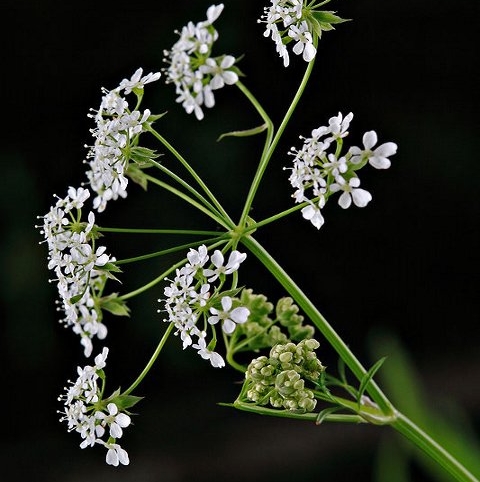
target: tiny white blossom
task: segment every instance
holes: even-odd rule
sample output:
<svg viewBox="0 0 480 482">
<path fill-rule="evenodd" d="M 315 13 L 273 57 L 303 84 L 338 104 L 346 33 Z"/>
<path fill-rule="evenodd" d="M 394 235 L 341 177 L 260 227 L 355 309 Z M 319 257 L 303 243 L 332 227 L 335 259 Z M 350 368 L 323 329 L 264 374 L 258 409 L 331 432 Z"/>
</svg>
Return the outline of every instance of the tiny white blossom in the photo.
<svg viewBox="0 0 480 482">
<path fill-rule="evenodd" d="M 98 410 L 95 414 L 95 418 L 101 421 L 100 422 L 103 427 L 108 426 L 110 436 L 114 438 L 121 438 L 123 434 L 123 429 L 129 426 L 131 422 L 131 418 L 127 414 L 123 413 L 119 413 L 117 405 L 114 403 L 109 403 L 107 406 L 108 415 Z"/>
<path fill-rule="evenodd" d="M 208 322 L 213 325 L 221 321 L 222 323 L 222 328 L 225 333 L 230 334 L 235 330 L 237 324 L 242 324 L 246 322 L 250 313 L 249 309 L 245 307 L 237 307 L 232 310 L 232 299 L 228 296 L 224 296 L 221 300 L 222 311 L 213 307 L 209 308 L 212 315 L 208 318 Z"/>
<path fill-rule="evenodd" d="M 213 255 L 211 257 L 211 261 L 215 267 L 215 269 L 205 269 L 204 274 L 208 279 L 209 282 L 213 282 L 221 275 L 227 275 L 232 273 L 238 269 L 240 265 L 246 258 L 246 253 L 241 253 L 235 250 L 230 253 L 228 260 L 226 265 L 224 267 L 224 257 L 221 251 L 215 250 Z"/>
<path fill-rule="evenodd" d="M 220 354 L 209 349 L 208 349 L 205 338 L 206 334 L 203 332 L 199 334 L 198 342 L 192 345 L 192 348 L 197 349 L 199 355 L 204 359 L 210 361 L 211 365 L 215 368 L 222 368 L 225 366 L 225 362 L 223 358 Z"/>
<path fill-rule="evenodd" d="M 128 453 L 118 444 L 114 443 L 110 443 L 104 442 L 103 444 L 107 449 L 106 459 L 106 463 L 110 465 L 117 466 L 120 464 L 125 465 L 129 465 L 130 464 Z"/>
<path fill-rule="evenodd" d="M 358 177 L 353 177 L 347 182 L 340 176 L 337 177 L 337 182 L 332 184 L 330 187 L 331 192 L 343 191 L 337 202 L 343 209 L 347 209 L 351 205 L 352 199 L 355 205 L 359 207 L 365 207 L 370 202 L 372 198 L 371 194 L 367 191 L 358 187 L 360 185 L 360 181 Z"/>
<path fill-rule="evenodd" d="M 322 215 L 319 207 L 312 202 L 310 202 L 308 206 L 304 207 L 301 212 L 304 219 L 309 220 L 317 229 L 321 228 L 325 221 Z"/>
<path fill-rule="evenodd" d="M 303 54 L 303 59 L 307 62 L 313 60 L 316 54 L 316 49 L 313 44 L 313 40 L 312 35 L 306 22 L 302 21 L 299 25 L 291 25 L 288 32 L 289 37 L 290 37 L 296 42 L 293 48 L 293 52 L 297 55 Z"/>
<path fill-rule="evenodd" d="M 372 150 L 377 143 L 378 140 L 376 132 L 372 130 L 365 133 L 363 137 L 363 142 L 364 148 L 363 150 L 355 146 L 351 147 L 349 151 L 352 155 L 349 161 L 356 165 L 366 159 L 375 169 L 386 169 L 390 167 L 391 163 L 388 158 L 396 153 L 397 149 L 397 145 L 392 142 L 385 143 Z"/>
<path fill-rule="evenodd" d="M 135 88 L 139 89 L 143 89 L 145 85 L 149 83 L 158 80 L 162 74 L 160 72 L 150 73 L 142 77 L 143 69 L 139 68 L 133 75 L 130 79 L 126 79 L 122 80 L 119 86 L 119 90 L 124 90 L 125 95 L 127 95 Z"/>
</svg>

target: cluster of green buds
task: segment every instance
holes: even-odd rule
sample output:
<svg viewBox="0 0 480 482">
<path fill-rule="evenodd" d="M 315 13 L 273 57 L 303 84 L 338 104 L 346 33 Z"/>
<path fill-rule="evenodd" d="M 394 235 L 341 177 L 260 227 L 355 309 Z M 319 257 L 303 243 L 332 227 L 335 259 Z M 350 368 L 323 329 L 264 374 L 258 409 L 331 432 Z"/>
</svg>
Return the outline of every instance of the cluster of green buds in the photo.
<svg viewBox="0 0 480 482">
<path fill-rule="evenodd" d="M 278 344 L 312 338 L 314 334 L 313 326 L 304 324 L 304 317 L 299 314 L 299 308 L 290 297 L 281 297 L 274 306 L 263 294 L 256 294 L 250 289 L 243 289 L 238 301 L 239 305 L 247 307 L 250 313 L 247 322 L 239 326 L 232 338 L 230 345 L 233 352 L 252 351 L 257 352 L 262 349 L 268 349 Z"/>
<path fill-rule="evenodd" d="M 318 359 L 315 351 L 319 346 L 319 342 L 314 339 L 304 339 L 297 344 L 290 342 L 283 344 L 278 344 L 272 348 L 268 356 L 261 356 L 253 360 L 249 365 L 246 372 L 244 390 L 247 400 L 261 406 L 269 404 L 273 407 L 302 413 L 311 412 L 315 409 L 316 403 L 314 392 L 305 386 L 308 381 L 315 383 L 320 377 L 325 368 Z"/>
</svg>

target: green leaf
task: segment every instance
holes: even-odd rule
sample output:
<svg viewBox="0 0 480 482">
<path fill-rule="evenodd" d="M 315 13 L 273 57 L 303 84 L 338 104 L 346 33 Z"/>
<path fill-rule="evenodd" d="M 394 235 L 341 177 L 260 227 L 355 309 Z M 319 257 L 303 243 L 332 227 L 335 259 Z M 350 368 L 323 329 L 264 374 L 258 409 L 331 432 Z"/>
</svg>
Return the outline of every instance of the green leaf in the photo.
<svg viewBox="0 0 480 482">
<path fill-rule="evenodd" d="M 233 131 L 226 133 L 222 134 L 217 140 L 217 142 L 218 142 L 223 139 L 223 138 L 232 136 L 235 137 L 246 137 L 256 135 L 266 130 L 268 126 L 265 122 L 264 124 L 254 128 L 245 130 Z"/>
<path fill-rule="evenodd" d="M 357 396 L 357 402 L 360 403 L 361 398 L 366 390 L 368 385 L 371 381 L 376 373 L 384 363 L 387 357 L 383 357 L 374 364 L 367 372 L 363 377 L 360 384 L 359 390 Z"/>
<path fill-rule="evenodd" d="M 126 410 L 132 407 L 142 400 L 145 397 L 141 397 L 130 395 L 119 395 L 112 400 L 112 402 L 116 404 L 120 411 L 121 410 Z"/>
<path fill-rule="evenodd" d="M 119 298 L 117 293 L 114 293 L 100 300 L 100 307 L 105 310 L 117 316 L 130 316 L 130 311 L 127 306 L 125 301 Z"/>
<path fill-rule="evenodd" d="M 328 415 L 332 414 L 340 410 L 342 408 L 340 407 L 329 407 L 319 412 L 318 416 L 315 422 L 317 424 L 315 425 L 320 425 L 325 419 Z"/>
<path fill-rule="evenodd" d="M 136 164 L 130 164 L 126 172 L 126 174 L 131 180 L 137 184 L 138 184 L 146 191 L 147 189 L 148 181 L 144 172 L 143 172 L 141 167 Z"/>
<path fill-rule="evenodd" d="M 70 298 L 69 301 L 70 303 L 75 304 L 83 297 L 84 293 L 83 291 L 83 293 L 76 295 Z"/>
<path fill-rule="evenodd" d="M 148 148 L 137 146 L 135 146 L 130 148 L 130 159 L 136 162 L 141 163 L 160 157 L 161 154 L 156 153 L 156 151 Z"/>
<path fill-rule="evenodd" d="M 337 24 L 346 22 L 352 20 L 350 19 L 344 19 L 334 14 L 337 12 L 331 11 L 315 11 L 311 13 L 312 17 L 320 23 L 323 24 Z"/>
</svg>

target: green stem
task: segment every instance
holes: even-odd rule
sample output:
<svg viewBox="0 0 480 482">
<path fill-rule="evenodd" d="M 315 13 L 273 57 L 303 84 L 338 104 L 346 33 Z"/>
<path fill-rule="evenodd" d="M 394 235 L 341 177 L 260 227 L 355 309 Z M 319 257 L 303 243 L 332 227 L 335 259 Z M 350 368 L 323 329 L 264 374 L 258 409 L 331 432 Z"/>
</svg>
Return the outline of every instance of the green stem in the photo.
<svg viewBox="0 0 480 482">
<path fill-rule="evenodd" d="M 170 177 L 192 194 L 200 201 L 209 209 L 213 212 L 217 212 L 220 216 L 226 214 L 221 212 L 211 203 L 206 199 L 195 189 L 191 186 L 179 176 L 174 173 L 170 170 L 161 164 L 152 160 L 151 159 L 152 164 L 158 169 Z"/>
<path fill-rule="evenodd" d="M 234 227 L 229 217 L 220 217 L 216 214 L 184 193 L 175 188 L 168 184 L 152 176 L 145 174 L 145 178 L 149 181 L 165 189 L 179 197 L 193 206 L 214 220 L 223 227 L 228 230 Z"/>
<path fill-rule="evenodd" d="M 244 230 L 245 233 L 253 231 L 260 227 L 267 225 L 302 209 L 310 203 L 304 201 L 303 203 L 296 205 L 293 207 L 286 210 L 264 219 L 258 222 L 253 222 L 249 223 L 247 227 Z"/>
<path fill-rule="evenodd" d="M 161 339 L 149 361 L 145 367 L 137 378 L 127 390 L 122 393 L 122 395 L 127 395 L 131 393 L 141 382 L 147 374 L 155 362 L 162 349 L 166 342 L 174 327 L 174 323 L 170 323 L 166 331 Z"/>
<path fill-rule="evenodd" d="M 148 130 L 167 148 L 184 167 L 205 193 L 216 207 L 225 220 L 228 220 L 233 227 L 234 224 L 232 220 L 231 220 L 226 212 L 216 198 L 209 189 L 198 174 L 196 172 L 177 150 L 159 133 L 154 129 L 150 126 L 148 126 Z"/>
<path fill-rule="evenodd" d="M 115 261 L 115 265 L 119 265 L 141 261 L 152 258 L 174 253 L 179 251 L 183 251 L 189 248 L 198 246 L 202 244 L 210 244 L 215 242 L 229 235 L 224 235 L 222 236 L 218 236 L 214 238 L 210 238 L 190 243 L 177 246 L 163 250 L 135 257 L 123 259 Z"/>
<path fill-rule="evenodd" d="M 401 433 L 431 457 L 451 475 L 457 480 L 463 482 L 478 482 L 478 479 L 461 464 L 449 453 L 434 440 L 408 418 L 401 413 L 397 413 L 396 421 L 391 424 L 394 429 Z"/>
<path fill-rule="evenodd" d="M 170 229 L 130 228 L 110 228 L 97 226 L 96 229 L 100 232 L 125 233 L 126 234 L 168 234 L 189 235 L 210 236 L 214 236 L 218 234 L 218 231 L 193 230 Z"/>
<path fill-rule="evenodd" d="M 249 213 L 255 196 L 269 162 L 282 135 L 304 91 L 312 71 L 313 70 L 314 60 L 312 60 L 308 65 L 299 87 L 283 120 L 269 148 L 262 157 L 256 172 L 249 191 L 240 220 L 240 225 L 244 227 Z"/>
<path fill-rule="evenodd" d="M 163 280 L 172 272 L 186 263 L 187 259 L 184 258 L 180 261 L 172 266 L 157 277 L 148 283 L 144 285 L 137 289 L 125 294 L 118 297 L 121 300 L 125 300 L 136 296 L 146 291 L 154 286 Z M 224 243 L 223 239 L 216 242 L 210 245 L 210 248 L 214 248 Z M 198 242 L 193 245 L 198 245 Z"/>
<path fill-rule="evenodd" d="M 235 84 L 238 87 L 251 103 L 260 115 L 264 121 L 267 128 L 267 135 L 265 141 L 264 147 L 261 158 L 263 158 L 266 154 L 272 141 L 273 135 L 273 124 L 270 118 L 259 102 L 257 100 L 246 87 L 244 84 L 239 81 Z"/>
<path fill-rule="evenodd" d="M 366 375 L 367 371 L 345 343 L 305 294 L 268 252 L 263 247 L 261 244 L 250 236 L 246 236 L 240 240 L 264 265 L 280 283 L 292 297 L 307 316 L 311 320 L 349 368 L 359 381 Z M 393 415 L 395 410 L 391 403 L 373 380 L 368 385 L 367 390 L 369 394 L 385 415 Z"/>
<path fill-rule="evenodd" d="M 231 404 L 219 404 L 226 406 L 232 406 L 240 410 L 258 414 L 283 418 L 289 418 L 310 421 L 316 422 L 318 417 L 318 413 L 298 413 L 293 411 L 274 409 L 259 406 L 252 403 L 246 403 L 238 400 Z M 351 423 L 365 423 L 364 419 L 357 415 L 333 414 L 325 415 L 324 421 Z"/>
</svg>

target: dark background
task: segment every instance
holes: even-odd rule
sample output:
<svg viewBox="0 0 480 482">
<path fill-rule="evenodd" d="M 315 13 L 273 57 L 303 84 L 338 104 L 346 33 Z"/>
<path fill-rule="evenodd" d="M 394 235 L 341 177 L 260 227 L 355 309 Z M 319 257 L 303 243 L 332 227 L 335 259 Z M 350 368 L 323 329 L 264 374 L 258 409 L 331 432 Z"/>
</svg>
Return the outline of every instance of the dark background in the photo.
<svg viewBox="0 0 480 482">
<path fill-rule="evenodd" d="M 2 300 L 1 355 L 4 359 L 3 420 L 0 473 L 1 480 L 78 481 L 193 481 L 374 480 L 380 447 L 389 429 L 366 426 L 314 425 L 241 413 L 215 404 L 235 399 L 239 378 L 233 370 L 213 370 L 173 339 L 137 394 L 147 396 L 121 442 L 131 456 L 131 466 L 116 469 L 105 465 L 103 448 L 79 450 L 80 438 L 58 423 L 56 396 L 84 359 L 77 339 L 57 323 L 54 286 L 47 284 L 46 249 L 34 224 L 49 209 L 54 192 L 63 197 L 67 187 L 84 181 L 85 143 L 90 143 L 88 109 L 99 107 L 102 86 L 112 89 L 141 66 L 145 73 L 163 68 L 163 51 L 178 39 L 173 31 L 189 21 L 203 21 L 209 2 L 181 0 L 151 4 L 109 1 L 66 3 L 43 0 L 39 2 L 8 2 L 2 7 L 4 123 L 1 156 L 2 178 L 1 200 L 3 225 L 1 243 Z M 460 418 L 478 435 L 480 424 L 480 372 L 478 314 L 478 85 L 475 29 L 478 24 L 478 3 L 473 1 L 442 2 L 424 1 L 385 2 L 367 1 L 333 1 L 330 8 L 352 21 L 323 36 L 311 82 L 276 152 L 253 208 L 252 217 L 259 220 L 291 205 L 290 188 L 282 167 L 290 162 L 287 149 L 339 111 L 355 113 L 349 140 L 358 145 L 365 130 L 376 129 L 381 142 L 394 141 L 400 146 L 389 171 L 364 170 L 361 184 L 373 193 L 373 202 L 366 208 L 343 211 L 333 202 L 325 209 L 326 223 L 319 233 L 298 215 L 260 231 L 258 237 L 313 300 L 366 366 L 389 353 L 387 340 L 394 339 L 406 352 L 424 388 L 429 406 L 444 413 L 447 407 L 456 406 L 450 414 L 454 425 Z M 260 120 L 235 87 L 218 91 L 217 104 L 201 124 L 175 104 L 174 88 L 159 82 L 147 87 L 143 107 L 168 114 L 155 125 L 202 173 L 227 208 L 236 216 L 261 150 L 261 138 L 214 140 L 224 131 L 254 127 Z M 216 25 L 220 33 L 216 53 L 246 54 L 240 64 L 246 83 L 278 125 L 303 74 L 304 62 L 293 55 L 290 69 L 284 69 L 271 40 L 263 39 L 263 27 L 256 23 L 265 2 L 225 0 L 225 10 Z M 131 302 L 132 318 L 109 320 L 109 386 L 130 384 L 150 356 L 164 327 L 156 310 L 161 287 Z M 102 225 L 215 229 L 210 222 L 166 194 L 151 188 L 147 194 L 133 185 L 126 200 L 111 204 L 99 221 Z M 173 245 L 173 238 L 107 236 L 104 243 L 118 259 Z M 274 300 L 285 294 L 250 256 L 241 274 L 241 281 Z M 122 277 L 125 292 L 156 276 L 172 258 L 130 268 Z M 430 476 L 416 463 L 411 466 L 411 480 L 428 481 Z M 334 368 L 335 356 L 324 342 L 320 357 Z M 409 384 L 393 380 L 393 389 L 409 396 Z"/>
</svg>

